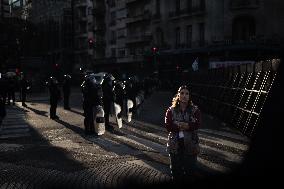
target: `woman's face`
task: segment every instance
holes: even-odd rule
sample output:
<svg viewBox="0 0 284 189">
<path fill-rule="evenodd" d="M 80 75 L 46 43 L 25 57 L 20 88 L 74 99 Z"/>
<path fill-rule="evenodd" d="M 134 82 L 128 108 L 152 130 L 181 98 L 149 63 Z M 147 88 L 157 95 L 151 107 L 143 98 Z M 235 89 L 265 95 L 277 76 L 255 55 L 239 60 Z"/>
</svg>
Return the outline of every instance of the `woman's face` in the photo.
<svg viewBox="0 0 284 189">
<path fill-rule="evenodd" d="M 186 89 L 182 89 L 179 93 L 179 98 L 180 102 L 184 103 L 188 103 L 189 101 L 189 91 Z"/>
</svg>

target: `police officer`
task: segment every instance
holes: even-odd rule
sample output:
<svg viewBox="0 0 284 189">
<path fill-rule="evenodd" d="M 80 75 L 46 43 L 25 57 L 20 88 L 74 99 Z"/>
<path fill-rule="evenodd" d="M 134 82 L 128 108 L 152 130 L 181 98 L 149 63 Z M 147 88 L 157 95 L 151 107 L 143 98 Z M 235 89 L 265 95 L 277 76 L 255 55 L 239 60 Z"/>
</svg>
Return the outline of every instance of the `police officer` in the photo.
<svg viewBox="0 0 284 189">
<path fill-rule="evenodd" d="M 125 87 L 126 96 L 126 100 L 128 99 L 132 100 L 133 104 L 133 110 L 131 111 L 135 112 L 136 104 L 136 95 L 134 82 L 132 78 L 128 78 L 130 79 L 126 80 Z"/>
<path fill-rule="evenodd" d="M 70 110 L 69 101 L 71 84 L 70 85 L 71 76 L 67 74 L 65 75 L 64 76 L 63 85 L 62 85 L 64 100 L 64 109 L 69 110 Z"/>
<path fill-rule="evenodd" d="M 111 131 L 113 131 L 114 128 L 109 124 L 109 117 L 111 109 L 111 106 L 115 99 L 113 88 L 113 83 L 114 77 L 110 74 L 106 74 L 104 77 L 103 84 L 102 82 L 103 98 L 103 104 L 105 116 L 105 126 L 106 130 Z"/>
<path fill-rule="evenodd" d="M 16 80 L 14 76 L 10 77 L 8 79 L 8 103 L 10 106 L 10 101 L 12 98 L 12 102 L 14 106 L 15 104 L 15 92 L 16 84 Z"/>
<path fill-rule="evenodd" d="M 21 94 L 22 106 L 26 107 L 27 106 L 25 102 L 26 102 L 26 96 L 28 85 L 28 83 L 25 75 L 22 73 L 21 78 L 20 84 Z"/>
<path fill-rule="evenodd" d="M 100 84 L 96 82 L 94 75 L 95 74 L 90 74 L 86 75 L 84 80 L 81 86 L 82 91 L 83 95 L 83 105 L 84 115 L 85 119 L 84 120 L 85 134 L 95 134 L 94 123 L 94 107 L 100 105 L 102 106 L 103 104 L 102 100 L 103 96 L 102 88 Z"/>
<path fill-rule="evenodd" d="M 57 79 L 55 77 L 51 76 L 49 79 L 48 85 L 49 89 L 50 97 L 50 118 L 53 119 L 58 119 L 60 118 L 56 115 L 56 111 L 57 105 L 59 100 L 61 100 L 61 95 L 60 90 L 59 88 Z"/>
</svg>

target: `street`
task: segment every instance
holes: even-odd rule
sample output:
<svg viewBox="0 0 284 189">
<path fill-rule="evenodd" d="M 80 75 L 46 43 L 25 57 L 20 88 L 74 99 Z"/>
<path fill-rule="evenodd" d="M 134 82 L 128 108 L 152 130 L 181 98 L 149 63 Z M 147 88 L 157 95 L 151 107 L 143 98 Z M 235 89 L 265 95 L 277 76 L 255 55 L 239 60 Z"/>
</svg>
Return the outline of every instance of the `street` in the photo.
<svg viewBox="0 0 284 189">
<path fill-rule="evenodd" d="M 71 94 L 70 104 L 71 110 L 64 110 L 61 101 L 57 110 L 58 120 L 49 119 L 49 113 L 48 94 L 36 95 L 29 95 L 27 99 L 27 107 L 21 107 L 20 102 L 16 102 L 16 106 L 7 106 L 7 116 L 3 123 L 0 139 L 0 185 L 9 188 L 51 188 L 61 186 L 65 188 L 116 187 L 122 186 L 133 181 L 138 184 L 157 184 L 170 181 L 170 174 L 169 159 L 166 150 L 167 132 L 163 125 L 166 108 L 170 105 L 172 96 L 170 92 L 162 91 L 156 91 L 143 103 L 131 123 L 124 122 L 122 129 L 116 128 L 114 133 L 107 132 L 101 136 L 86 136 L 84 132 L 81 90 L 74 88 Z M 215 118 L 203 113 L 202 118 L 202 125 L 199 131 L 201 150 L 198 159 L 198 164 L 201 179 L 222 173 L 228 173 L 241 164 L 249 147 L 249 140 L 237 131 L 227 127 Z M 110 119 L 114 125 L 114 119 Z"/>
</svg>

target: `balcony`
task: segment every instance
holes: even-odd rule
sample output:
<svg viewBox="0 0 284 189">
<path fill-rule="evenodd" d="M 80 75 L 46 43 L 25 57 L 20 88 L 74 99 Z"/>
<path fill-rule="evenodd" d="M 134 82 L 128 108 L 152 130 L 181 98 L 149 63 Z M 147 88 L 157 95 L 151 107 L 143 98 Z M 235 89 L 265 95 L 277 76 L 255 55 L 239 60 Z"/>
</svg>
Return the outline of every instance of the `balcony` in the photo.
<svg viewBox="0 0 284 189">
<path fill-rule="evenodd" d="M 126 43 L 130 44 L 131 43 L 147 42 L 150 42 L 152 39 L 152 35 L 150 34 L 143 34 L 145 35 L 128 36 L 126 39 Z"/>
<path fill-rule="evenodd" d="M 111 39 L 110 42 L 111 45 L 115 45 L 116 43 L 116 39 Z"/>
<path fill-rule="evenodd" d="M 192 16 L 202 16 L 206 14 L 207 12 L 206 13 L 206 8 L 204 7 L 193 7 L 195 8 L 187 9 L 189 8 L 183 9 L 182 9 L 179 11 L 173 11 L 169 13 L 169 17 L 170 19 L 174 19 L 183 17 Z"/>
<path fill-rule="evenodd" d="M 96 33 L 100 33 L 100 34 L 106 31 L 106 27 L 103 23 L 102 25 L 98 25 L 94 27 L 94 32 Z"/>
<path fill-rule="evenodd" d="M 230 9 L 232 10 L 247 9 L 256 9 L 260 7 L 260 5 L 259 0 L 231 0 L 230 3 Z"/>
<path fill-rule="evenodd" d="M 85 0 L 80 0 L 76 2 L 75 3 L 75 7 L 86 7 L 87 5 L 87 1 Z"/>
<path fill-rule="evenodd" d="M 138 2 L 138 0 L 126 0 L 126 4 L 133 3 L 134 2 Z M 140 0 L 140 1 L 141 1 L 142 0 Z"/>
<path fill-rule="evenodd" d="M 223 40 L 214 41 L 209 45 L 212 46 L 227 46 L 244 47 L 255 47 L 264 46 L 268 48 L 271 47 L 280 47 L 281 43 L 281 41 L 278 37 L 270 38 L 266 38 L 263 36 L 253 36 L 249 39 L 243 40 L 235 40 L 229 37 L 230 38 L 221 39 Z"/>
<path fill-rule="evenodd" d="M 154 14 L 152 18 L 154 19 L 152 20 L 157 20 L 161 19 L 161 14 L 159 13 L 155 13 L 157 14 Z"/>
<path fill-rule="evenodd" d="M 105 10 L 103 6 L 99 6 L 92 9 L 92 11 L 93 15 L 99 17 L 104 17 L 105 13 Z"/>
<path fill-rule="evenodd" d="M 95 41 L 95 47 L 93 48 L 101 48 L 106 46 L 106 44 L 105 40 L 99 40 Z"/>
<path fill-rule="evenodd" d="M 127 24 L 133 23 L 141 21 L 146 21 L 151 19 L 151 13 L 148 11 L 144 11 L 143 13 L 132 16 L 129 16 L 127 17 L 125 23 L 126 21 L 126 25 Z"/>
</svg>

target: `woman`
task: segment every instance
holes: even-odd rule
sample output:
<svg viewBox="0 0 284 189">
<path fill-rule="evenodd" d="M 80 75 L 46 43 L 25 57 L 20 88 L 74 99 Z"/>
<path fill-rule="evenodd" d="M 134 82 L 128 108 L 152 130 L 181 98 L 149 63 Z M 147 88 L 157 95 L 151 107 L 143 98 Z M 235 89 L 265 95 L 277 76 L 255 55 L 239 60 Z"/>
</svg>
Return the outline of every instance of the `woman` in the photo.
<svg viewBox="0 0 284 189">
<path fill-rule="evenodd" d="M 172 102 L 172 106 L 168 108 L 165 118 L 165 124 L 166 128 L 169 133 L 168 137 L 167 150 L 169 152 L 170 160 L 170 165 L 172 176 L 174 181 L 183 179 L 193 175 L 195 171 L 197 162 L 197 156 L 199 152 L 199 141 L 198 137 L 197 132 L 201 124 L 201 115 L 200 111 L 197 106 L 192 103 L 189 92 L 189 88 L 185 85 L 184 85 L 179 88 L 177 93 Z"/>
</svg>

